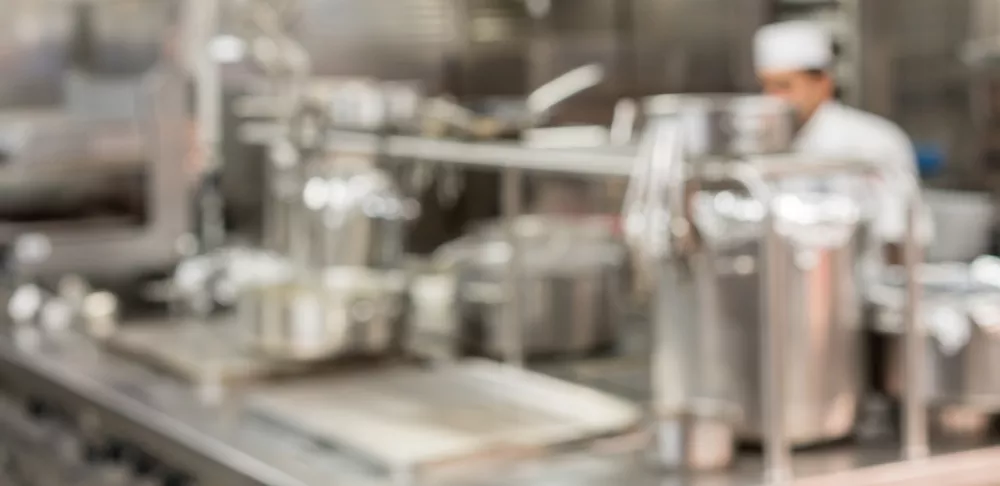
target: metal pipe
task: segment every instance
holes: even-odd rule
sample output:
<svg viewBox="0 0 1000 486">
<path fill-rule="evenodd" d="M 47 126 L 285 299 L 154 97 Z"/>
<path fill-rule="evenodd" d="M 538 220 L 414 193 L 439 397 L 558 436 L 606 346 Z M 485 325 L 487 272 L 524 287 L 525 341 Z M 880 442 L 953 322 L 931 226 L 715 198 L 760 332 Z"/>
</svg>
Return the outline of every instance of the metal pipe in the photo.
<svg viewBox="0 0 1000 486">
<path fill-rule="evenodd" d="M 784 383 L 786 359 L 786 352 L 784 338 L 789 326 L 785 303 L 786 297 L 782 295 L 782 289 L 787 289 L 785 261 L 781 247 L 786 243 L 776 229 L 774 209 L 768 202 L 765 206 L 763 257 L 762 271 L 760 276 L 761 306 L 763 329 L 760 345 L 761 352 L 762 406 L 765 441 L 764 446 L 764 471 L 766 484 L 780 484 L 792 478 L 791 461 L 791 447 L 785 431 L 785 388 Z"/>
<path fill-rule="evenodd" d="M 502 179 L 501 207 L 507 241 L 510 249 L 510 260 L 507 271 L 504 276 L 504 290 L 506 306 L 502 307 L 504 328 L 503 350 L 505 362 L 518 367 L 524 367 L 523 330 L 520 281 L 522 281 L 523 270 L 522 247 L 517 230 L 517 224 L 521 211 L 523 180 L 521 171 L 517 169 L 505 169 Z"/>
<path fill-rule="evenodd" d="M 760 276 L 760 321 L 763 326 L 760 347 L 761 351 L 760 374 L 762 386 L 762 419 L 764 430 L 764 472 L 766 484 L 782 484 L 792 478 L 792 449 L 785 430 L 785 390 L 784 381 L 787 351 L 784 340 L 789 326 L 787 308 L 782 290 L 786 288 L 787 262 L 782 258 L 784 239 L 777 231 L 772 192 L 757 169 L 751 165 L 746 165 L 735 172 L 733 178 L 747 190 L 752 198 L 760 202 L 764 208 L 763 227 L 764 232 L 761 256 L 763 260 Z"/>
<path fill-rule="evenodd" d="M 663 307 L 662 312 L 657 308 L 654 329 L 654 368 L 652 372 L 656 412 L 662 417 L 672 418 L 681 416 L 685 413 L 690 401 L 690 383 L 688 371 L 684 369 L 682 357 L 684 353 L 678 347 L 686 345 L 684 339 L 685 322 L 672 314 L 692 303 L 683 301 L 680 279 L 688 277 L 690 273 L 678 273 L 671 278 L 666 278 L 662 259 L 666 256 L 652 248 L 656 263 L 650 284 L 658 291 L 654 296 L 654 306 Z M 632 177 L 641 179 L 643 184 L 654 186 L 662 181 L 655 174 L 656 161 L 674 158 L 672 166 L 666 171 L 664 181 L 670 222 L 668 227 L 671 241 L 689 237 L 690 223 L 685 217 L 685 188 L 687 181 L 679 155 L 682 148 L 675 138 L 679 136 L 679 127 L 675 121 L 656 121 L 648 136 L 653 142 L 648 146 L 649 154 L 645 154 L 646 146 L 639 156 L 649 156 L 653 161 L 649 167 L 639 166 L 646 171 L 638 171 Z M 646 193 L 626 197 L 644 198 L 657 197 L 648 188 Z M 674 258 L 683 259 L 688 255 L 678 255 Z"/>
<path fill-rule="evenodd" d="M 202 148 L 203 163 L 199 201 L 199 231 L 204 249 L 216 248 L 224 243 L 225 236 L 223 198 L 220 192 L 222 162 L 222 90 L 221 69 L 208 47 L 219 29 L 220 13 L 220 0 L 188 0 L 187 5 L 187 34 L 192 43 L 190 47 L 197 93 L 196 110 L 198 145 Z"/>
<path fill-rule="evenodd" d="M 922 321 L 919 317 L 920 286 L 917 277 L 917 269 L 922 259 L 922 250 L 918 239 L 917 224 L 922 204 L 919 190 L 911 190 L 907 213 L 906 237 L 904 243 L 904 265 L 906 276 L 906 290 L 907 296 L 904 312 L 904 367 L 905 391 L 903 399 L 903 414 L 901 427 L 903 438 L 903 456 L 911 460 L 924 458 L 929 454 L 928 439 L 927 398 L 924 390 L 925 380 L 925 334 Z"/>
</svg>

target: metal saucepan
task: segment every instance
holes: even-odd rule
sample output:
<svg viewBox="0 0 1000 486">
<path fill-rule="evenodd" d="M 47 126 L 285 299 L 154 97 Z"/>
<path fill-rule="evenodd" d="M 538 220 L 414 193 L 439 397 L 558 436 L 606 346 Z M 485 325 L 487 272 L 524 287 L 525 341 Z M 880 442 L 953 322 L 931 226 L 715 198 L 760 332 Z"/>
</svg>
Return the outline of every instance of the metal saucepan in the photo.
<svg viewBox="0 0 1000 486">
<path fill-rule="evenodd" d="M 606 218 L 568 218 L 532 216 L 519 218 L 514 225 L 519 247 L 522 251 L 523 279 L 518 285 L 521 295 L 520 319 L 522 324 L 523 348 L 527 355 L 586 353 L 614 343 L 622 320 L 622 285 L 625 251 L 615 232 L 613 220 Z M 464 341 L 475 351 L 499 356 L 503 350 L 503 318 L 508 303 L 502 289 L 503 277 L 509 269 L 511 253 L 501 226 L 491 225 L 443 247 L 434 255 L 438 263 L 452 265 L 458 275 L 458 300 L 463 320 Z"/>
<path fill-rule="evenodd" d="M 295 361 L 309 361 L 359 355 L 380 355 L 390 352 L 402 343 L 402 322 L 405 312 L 406 279 L 401 272 L 381 272 L 359 268 L 332 268 L 311 275 L 299 274 L 291 278 L 279 278 L 271 282 L 248 286 L 243 290 L 239 305 L 241 319 L 255 348 L 270 358 Z"/>
</svg>

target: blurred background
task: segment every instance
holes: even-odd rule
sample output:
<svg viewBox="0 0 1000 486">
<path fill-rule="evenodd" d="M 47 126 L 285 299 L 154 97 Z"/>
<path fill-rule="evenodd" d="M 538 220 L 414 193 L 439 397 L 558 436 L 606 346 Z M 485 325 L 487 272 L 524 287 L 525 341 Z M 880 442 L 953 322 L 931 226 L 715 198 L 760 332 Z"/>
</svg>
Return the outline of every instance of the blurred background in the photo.
<svg viewBox="0 0 1000 486">
<path fill-rule="evenodd" d="M 1000 217 L 1000 0 L 0 0 L 0 368 L 0 485 L 12 485 L 393 486 L 844 484 L 990 484 L 999 453 L 995 422 L 1000 413 Z M 911 237 L 903 259 L 872 278 L 860 270 L 867 225 L 826 200 L 787 242 L 772 234 L 751 186 L 725 169 L 721 182 L 693 169 L 672 187 L 709 213 L 696 233 L 675 227 L 674 194 L 660 195 L 641 166 L 663 158 L 656 120 L 691 99 L 689 115 L 717 140 L 678 164 L 688 168 L 790 155 L 795 130 L 789 111 L 762 98 L 753 58 L 754 34 L 764 25 L 786 20 L 816 21 L 833 33 L 837 98 L 900 125 L 916 152 L 923 197 L 939 235 L 923 252 Z M 625 241 L 636 190 L 646 199 L 647 231 L 685 243 L 653 257 L 649 241 Z M 976 480 L 948 476 L 957 467 Z"/>
</svg>

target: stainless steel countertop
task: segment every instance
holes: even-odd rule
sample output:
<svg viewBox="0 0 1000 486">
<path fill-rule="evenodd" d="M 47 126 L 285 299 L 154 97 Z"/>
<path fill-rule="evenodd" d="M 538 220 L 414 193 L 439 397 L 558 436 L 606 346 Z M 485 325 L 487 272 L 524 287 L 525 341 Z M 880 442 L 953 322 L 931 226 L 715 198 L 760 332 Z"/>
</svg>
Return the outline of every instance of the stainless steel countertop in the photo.
<svg viewBox="0 0 1000 486">
<path fill-rule="evenodd" d="M 96 422 L 105 433 L 127 438 L 149 453 L 185 471 L 200 476 L 204 484 L 215 486 L 242 485 L 304 486 L 350 485 L 379 486 L 392 484 L 389 478 L 343 454 L 316 445 L 293 433 L 258 420 L 244 411 L 240 397 L 245 390 L 236 389 L 212 400 L 213 390 L 200 390 L 109 353 L 85 340 L 68 336 L 45 343 L 32 352 L 19 349 L 8 339 L 0 340 L 0 377 L 5 389 L 21 394 L 46 397 L 72 410 L 85 422 Z M 442 486 L 620 485 L 625 486 L 721 486 L 761 484 L 759 455 L 744 453 L 731 472 L 688 478 L 656 470 L 634 454 L 590 451 L 509 464 L 456 480 L 437 482 Z M 897 445 L 873 444 L 861 446 L 839 445 L 796 454 L 794 471 L 803 479 L 795 484 L 823 486 L 830 484 L 908 484 L 917 479 L 947 478 L 947 483 L 978 485 L 989 479 L 1000 456 L 998 448 L 930 460 L 917 467 L 892 465 L 849 473 L 852 469 L 897 461 Z M 959 442 L 938 445 L 937 454 L 970 448 L 977 444 Z"/>
</svg>

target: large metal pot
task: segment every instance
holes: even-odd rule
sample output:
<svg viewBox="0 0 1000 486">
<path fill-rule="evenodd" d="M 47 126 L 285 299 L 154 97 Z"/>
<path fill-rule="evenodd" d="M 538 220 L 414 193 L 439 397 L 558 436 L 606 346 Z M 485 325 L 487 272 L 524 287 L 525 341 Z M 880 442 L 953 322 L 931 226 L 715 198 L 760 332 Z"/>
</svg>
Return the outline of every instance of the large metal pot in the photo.
<svg viewBox="0 0 1000 486">
<path fill-rule="evenodd" d="M 790 326 L 784 332 L 789 365 L 781 379 L 785 380 L 786 433 L 792 444 L 801 445 L 830 441 L 850 435 L 855 422 L 856 407 L 862 390 L 861 329 L 862 304 L 855 266 L 864 234 L 858 207 L 848 198 L 829 195 L 780 195 L 775 202 L 776 223 L 784 240 L 776 257 L 784 260 L 786 293 L 783 297 Z M 761 440 L 763 433 L 759 363 L 761 334 L 764 323 L 759 321 L 760 277 L 758 273 L 760 226 L 763 210 L 760 203 L 729 192 L 699 194 L 694 206 L 694 220 L 704 241 L 705 251 L 689 259 L 686 266 L 668 262 L 664 281 L 680 284 L 660 286 L 660 292 L 691 291 L 691 309 L 659 309 L 658 317 L 670 312 L 669 319 L 685 318 L 698 325 L 687 326 L 687 334 L 670 344 L 674 355 L 662 359 L 683 361 L 689 376 L 679 377 L 694 398 L 734 403 L 742 419 L 737 421 L 736 435 L 747 440 Z M 657 301 L 667 301 L 665 293 Z"/>
<path fill-rule="evenodd" d="M 927 363 L 925 391 L 932 406 L 957 405 L 988 413 L 1000 413 L 1000 378 L 993 371 L 1000 360 L 1000 286 L 980 278 L 967 264 L 940 264 L 924 266 L 919 276 L 922 286 L 922 318 L 927 334 Z M 880 340 L 882 365 L 881 386 L 888 395 L 900 398 L 903 385 L 901 313 L 903 301 L 903 289 L 898 278 L 888 277 L 874 285 L 868 295 L 874 307 L 874 330 L 884 338 Z"/>
<path fill-rule="evenodd" d="M 623 317 L 621 311 L 624 249 L 616 237 L 612 220 L 605 218 L 567 218 L 532 216 L 519 218 L 515 224 L 515 233 L 522 252 L 523 274 L 518 284 L 521 306 L 517 311 L 522 325 L 523 349 L 527 356 L 570 353 L 586 353 L 614 343 Z M 449 261 L 456 265 L 459 279 L 458 298 L 464 323 L 464 340 L 476 351 L 501 356 L 504 350 L 504 315 L 508 304 L 502 289 L 503 278 L 510 266 L 510 250 L 501 227 L 490 226 L 442 248 L 436 255 L 439 262 Z"/>
<path fill-rule="evenodd" d="M 684 151 L 693 160 L 701 158 L 712 158 L 735 159 L 746 155 L 781 153 L 788 150 L 795 134 L 795 118 L 787 104 L 776 98 L 758 95 L 662 95 L 646 99 L 644 110 L 647 117 L 656 118 L 668 116 L 677 118 L 682 125 Z"/>
<path fill-rule="evenodd" d="M 334 268 L 309 276 L 287 274 L 270 282 L 260 281 L 255 285 L 247 285 L 240 300 L 239 311 L 255 347 L 266 356 L 277 359 L 299 361 L 308 361 L 358 355 L 380 355 L 391 351 L 402 343 L 402 320 L 405 310 L 406 279 L 399 272 L 381 272 L 357 268 Z"/>
</svg>

